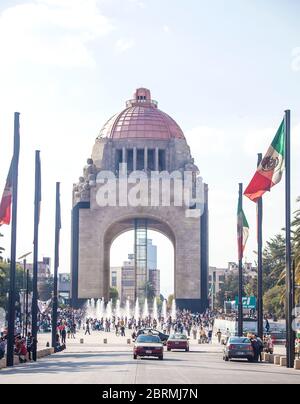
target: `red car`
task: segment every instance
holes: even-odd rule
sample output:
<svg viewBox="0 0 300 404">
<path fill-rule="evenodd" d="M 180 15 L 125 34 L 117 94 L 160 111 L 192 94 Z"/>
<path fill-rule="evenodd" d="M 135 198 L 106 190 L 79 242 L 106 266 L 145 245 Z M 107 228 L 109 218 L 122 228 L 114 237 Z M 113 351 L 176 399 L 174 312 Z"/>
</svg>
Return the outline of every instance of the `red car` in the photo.
<svg viewBox="0 0 300 404">
<path fill-rule="evenodd" d="M 163 360 L 164 350 L 163 345 L 159 337 L 158 336 L 148 335 L 140 335 L 137 339 L 135 344 L 134 347 L 134 351 L 133 356 L 135 360 L 139 357 L 155 357 L 161 360 Z"/>
<path fill-rule="evenodd" d="M 189 352 L 189 341 L 187 336 L 183 334 L 175 334 L 170 336 L 167 342 L 167 349 L 168 351 L 175 350 L 184 350 L 187 352 Z"/>
</svg>

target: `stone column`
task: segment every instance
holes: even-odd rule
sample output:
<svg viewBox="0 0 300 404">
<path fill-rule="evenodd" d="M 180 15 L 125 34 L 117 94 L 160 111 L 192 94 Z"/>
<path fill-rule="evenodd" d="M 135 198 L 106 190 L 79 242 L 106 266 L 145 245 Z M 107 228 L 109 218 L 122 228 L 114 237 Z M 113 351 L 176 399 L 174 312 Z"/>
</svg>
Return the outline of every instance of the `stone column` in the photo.
<svg viewBox="0 0 300 404">
<path fill-rule="evenodd" d="M 148 167 L 148 149 L 149 148 L 145 147 L 144 152 L 144 168 L 147 173 Z"/>
<path fill-rule="evenodd" d="M 159 149 L 160 148 L 156 147 L 155 152 L 155 171 L 159 171 Z"/>
<path fill-rule="evenodd" d="M 126 147 L 123 147 L 122 150 L 122 163 L 126 163 L 127 159 L 126 152 Z"/>
<path fill-rule="evenodd" d="M 138 148 L 134 147 L 133 152 L 133 171 L 136 171 L 137 169 L 137 149 Z"/>
</svg>

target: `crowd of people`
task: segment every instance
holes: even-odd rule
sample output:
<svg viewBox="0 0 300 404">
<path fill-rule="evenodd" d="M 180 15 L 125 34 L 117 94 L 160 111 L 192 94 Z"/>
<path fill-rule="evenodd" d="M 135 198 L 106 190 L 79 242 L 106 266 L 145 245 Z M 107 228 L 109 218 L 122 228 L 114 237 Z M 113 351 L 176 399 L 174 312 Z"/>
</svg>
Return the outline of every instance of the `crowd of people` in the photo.
<svg viewBox="0 0 300 404">
<path fill-rule="evenodd" d="M 86 318 L 85 311 L 80 309 L 65 308 L 63 309 L 58 309 L 58 318 L 56 330 L 56 353 L 65 349 L 69 340 L 76 339 L 76 335 L 79 330 L 83 330 L 85 335 L 91 335 L 92 332 L 103 332 L 107 333 L 114 332 L 116 336 L 124 337 L 128 336 L 135 337 L 140 329 L 147 328 L 157 330 L 166 335 L 177 333 L 186 334 L 190 339 L 197 340 L 202 344 L 212 344 L 214 336 L 219 344 L 226 343 L 232 335 L 228 328 L 227 331 L 215 330 L 214 327 L 215 319 L 220 318 L 218 313 L 207 311 L 202 314 L 198 313 L 194 314 L 188 311 L 177 311 L 176 315 L 164 317 L 154 318 L 150 315 L 142 319 L 112 316 L 111 318 Z M 19 357 L 20 363 L 32 360 L 32 353 L 38 341 L 34 340 L 30 331 L 25 335 L 17 320 L 15 334 L 15 354 Z M 274 348 L 272 339 L 269 334 L 270 328 L 269 320 L 266 320 L 266 335 L 263 340 L 252 334 L 248 334 L 248 337 L 251 341 L 255 354 L 256 359 L 259 360 L 263 351 L 273 354 Z M 38 328 L 39 332 L 51 332 L 52 322 L 51 311 L 49 310 L 38 315 Z M 1 332 L 0 343 L 0 360 L 4 357 L 6 351 L 7 337 L 7 331 Z M 296 353 L 300 356 L 300 339 L 296 340 Z"/>
</svg>

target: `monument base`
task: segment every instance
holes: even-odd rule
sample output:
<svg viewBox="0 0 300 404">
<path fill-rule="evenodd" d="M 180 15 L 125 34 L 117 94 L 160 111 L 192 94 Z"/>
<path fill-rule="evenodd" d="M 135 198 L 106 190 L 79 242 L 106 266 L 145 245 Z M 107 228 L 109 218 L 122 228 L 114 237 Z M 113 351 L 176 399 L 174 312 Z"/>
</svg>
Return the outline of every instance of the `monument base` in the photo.
<svg viewBox="0 0 300 404">
<path fill-rule="evenodd" d="M 208 301 L 202 300 L 204 299 L 176 299 L 176 306 L 178 310 L 187 310 L 192 312 L 193 313 L 203 313 L 208 309 L 209 305 Z"/>
</svg>

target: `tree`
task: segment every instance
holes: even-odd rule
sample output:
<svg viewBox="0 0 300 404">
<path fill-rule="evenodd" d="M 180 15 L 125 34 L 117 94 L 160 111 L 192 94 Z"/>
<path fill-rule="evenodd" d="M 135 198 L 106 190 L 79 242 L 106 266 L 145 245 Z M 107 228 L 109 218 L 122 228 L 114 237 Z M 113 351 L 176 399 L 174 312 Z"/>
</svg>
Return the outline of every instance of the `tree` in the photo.
<svg viewBox="0 0 300 404">
<path fill-rule="evenodd" d="M 119 294 L 117 289 L 115 288 L 110 288 L 109 295 L 109 300 L 110 298 L 115 306 L 116 303 L 119 298 Z"/>
<path fill-rule="evenodd" d="M 153 302 L 155 297 L 156 297 L 156 291 L 154 285 L 149 281 L 147 281 L 144 286 L 144 294 L 148 301 L 149 302 Z"/>
<path fill-rule="evenodd" d="M 300 286 L 300 209 L 298 209 L 295 213 L 295 218 L 293 224 L 293 235 L 294 253 L 296 272 L 296 284 Z M 296 293 L 296 297 L 298 304 L 300 301 L 300 290 L 298 289 Z M 296 201 L 300 202 L 300 196 Z"/>
<path fill-rule="evenodd" d="M 4 248 L 0 246 L 0 261 L 4 260 L 3 259 L 2 254 L 5 250 Z M 0 233 L 0 238 L 3 237 L 3 234 Z"/>
<path fill-rule="evenodd" d="M 0 307 L 7 309 L 9 285 L 9 276 L 10 266 L 8 263 L 0 262 Z M 21 290 L 24 286 L 24 272 L 22 267 L 18 265 L 17 264 L 16 271 L 16 294 L 17 302 L 19 299 L 19 294 Z M 32 292 L 32 280 L 30 277 L 29 282 L 29 292 Z"/>
<path fill-rule="evenodd" d="M 284 304 L 283 304 L 281 296 L 282 294 L 282 287 L 278 285 L 277 285 L 267 291 L 264 296 L 264 308 L 265 312 L 270 313 L 274 315 L 278 318 L 284 318 L 285 314 Z"/>
<path fill-rule="evenodd" d="M 174 294 L 173 294 L 169 295 L 169 296 L 167 300 L 167 305 L 169 310 L 171 309 L 172 305 L 173 302 L 175 298 Z"/>
<path fill-rule="evenodd" d="M 44 302 L 49 300 L 51 299 L 53 295 L 54 285 L 54 280 L 53 276 L 50 276 L 50 277 L 44 280 L 38 282 L 38 290 L 39 300 L 44 301 Z"/>
</svg>

